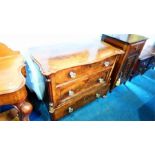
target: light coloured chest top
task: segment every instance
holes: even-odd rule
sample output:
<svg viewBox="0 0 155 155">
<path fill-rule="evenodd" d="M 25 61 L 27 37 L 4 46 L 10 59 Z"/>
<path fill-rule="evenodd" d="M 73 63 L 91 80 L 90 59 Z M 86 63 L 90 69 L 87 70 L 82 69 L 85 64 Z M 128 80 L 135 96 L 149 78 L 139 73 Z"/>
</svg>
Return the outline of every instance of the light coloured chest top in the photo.
<svg viewBox="0 0 155 155">
<path fill-rule="evenodd" d="M 94 63 L 96 62 L 107 58 L 118 54 L 122 54 L 124 53 L 123 51 L 112 46 L 106 43 L 102 42 L 95 42 L 90 44 L 84 45 L 85 44 L 70 45 L 65 44 L 57 46 L 45 47 L 46 48 L 40 47 L 39 47 L 31 49 L 31 54 L 32 58 L 39 66 L 43 75 L 47 76 L 58 71 L 69 68 L 87 64 Z"/>
</svg>

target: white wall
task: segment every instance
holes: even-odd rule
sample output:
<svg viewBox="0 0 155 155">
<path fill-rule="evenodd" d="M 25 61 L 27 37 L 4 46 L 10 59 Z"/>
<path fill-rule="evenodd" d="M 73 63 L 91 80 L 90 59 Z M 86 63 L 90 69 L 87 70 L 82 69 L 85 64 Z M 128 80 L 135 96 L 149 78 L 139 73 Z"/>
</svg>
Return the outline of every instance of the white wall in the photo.
<svg viewBox="0 0 155 155">
<path fill-rule="evenodd" d="M 127 11 L 127 8 L 122 6 L 122 2 L 120 8 L 116 7 L 118 2 L 116 1 L 111 2 L 110 0 L 106 1 L 106 5 L 102 0 L 89 1 L 91 0 L 76 0 L 78 1 L 70 0 L 3 0 L 3 3 L 0 3 L 0 41 L 5 43 L 9 46 L 14 49 L 14 48 L 19 50 L 25 48 L 38 45 L 42 45 L 51 43 L 55 42 L 79 40 L 84 39 L 89 39 L 99 35 L 103 33 L 140 33 L 140 34 L 154 31 L 155 25 L 150 22 L 153 21 L 148 14 L 153 14 L 154 6 L 153 4 L 149 3 L 152 8 L 146 11 L 141 11 L 139 17 L 135 16 L 134 9 L 137 13 L 136 1 L 133 6 L 132 2 L 125 4 L 128 8 L 132 8 L 132 11 Z M 141 3 L 141 10 L 146 10 L 146 5 L 142 6 L 143 0 Z M 131 16 L 132 22 L 129 21 Z M 127 15 L 129 15 L 127 19 Z"/>
</svg>

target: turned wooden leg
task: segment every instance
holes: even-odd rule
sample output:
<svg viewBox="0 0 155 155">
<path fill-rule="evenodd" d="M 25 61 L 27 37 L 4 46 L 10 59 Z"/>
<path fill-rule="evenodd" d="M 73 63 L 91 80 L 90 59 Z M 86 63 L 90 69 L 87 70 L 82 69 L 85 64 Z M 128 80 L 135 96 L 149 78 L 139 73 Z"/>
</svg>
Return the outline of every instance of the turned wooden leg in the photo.
<svg viewBox="0 0 155 155">
<path fill-rule="evenodd" d="M 31 113 L 33 108 L 31 104 L 28 102 L 23 102 L 19 104 L 16 104 L 15 107 L 17 108 L 19 116 L 20 121 L 29 121 L 29 116 Z"/>
</svg>

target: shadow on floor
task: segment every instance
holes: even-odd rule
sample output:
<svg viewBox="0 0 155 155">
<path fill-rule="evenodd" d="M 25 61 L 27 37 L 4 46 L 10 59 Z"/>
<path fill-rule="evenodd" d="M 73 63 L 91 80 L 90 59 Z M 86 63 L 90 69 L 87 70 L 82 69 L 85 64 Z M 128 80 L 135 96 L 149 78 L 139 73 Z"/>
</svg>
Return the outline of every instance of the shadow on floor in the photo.
<svg viewBox="0 0 155 155">
<path fill-rule="evenodd" d="M 139 108 L 138 111 L 140 120 L 145 121 L 155 121 L 155 97 L 148 102 Z"/>
</svg>

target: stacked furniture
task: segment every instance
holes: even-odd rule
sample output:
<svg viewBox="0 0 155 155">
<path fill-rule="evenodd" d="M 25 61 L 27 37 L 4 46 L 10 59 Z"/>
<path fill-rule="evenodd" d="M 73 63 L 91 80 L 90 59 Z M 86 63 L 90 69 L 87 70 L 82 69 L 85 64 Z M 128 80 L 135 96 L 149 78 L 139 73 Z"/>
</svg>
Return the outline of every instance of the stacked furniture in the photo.
<svg viewBox="0 0 155 155">
<path fill-rule="evenodd" d="M 5 45 L 1 43 L 0 44 L 0 106 L 8 105 L 12 105 L 17 109 L 20 120 L 29 120 L 29 114 L 30 114 L 32 110 L 32 106 L 30 103 L 26 102 L 27 95 L 27 91 L 25 85 L 25 78 L 26 74 L 25 69 L 24 60 L 20 53 L 12 50 Z"/>
<path fill-rule="evenodd" d="M 38 65 L 40 69 L 42 74 L 46 80 L 48 90 L 44 93 L 48 95 L 49 100 L 48 105 L 52 120 L 57 120 L 66 115 L 71 113 L 82 106 L 100 97 L 104 97 L 110 88 L 110 82 L 112 73 L 116 63 L 120 55 L 125 53 L 123 51 L 110 45 L 106 43 L 100 42 L 92 43 L 88 46 L 82 45 L 78 45 L 73 48 L 69 45 L 65 45 L 60 47 L 54 47 L 49 50 L 42 50 L 39 52 L 38 48 L 34 48 L 31 55 L 34 62 Z"/>
<path fill-rule="evenodd" d="M 125 54 L 120 56 L 120 58 L 117 62 L 115 66 L 114 70 L 112 74 L 111 85 L 111 90 L 116 86 L 118 79 L 119 81 L 119 83 L 124 83 L 128 80 L 130 80 L 133 76 L 133 71 L 140 55 L 143 48 L 147 39 L 146 37 L 133 34 L 127 34 L 109 35 L 103 34 L 102 37 L 102 41 L 106 42 L 116 47 L 125 51 Z"/>
</svg>

